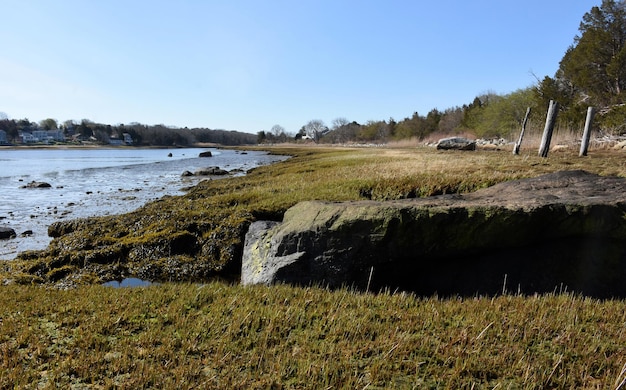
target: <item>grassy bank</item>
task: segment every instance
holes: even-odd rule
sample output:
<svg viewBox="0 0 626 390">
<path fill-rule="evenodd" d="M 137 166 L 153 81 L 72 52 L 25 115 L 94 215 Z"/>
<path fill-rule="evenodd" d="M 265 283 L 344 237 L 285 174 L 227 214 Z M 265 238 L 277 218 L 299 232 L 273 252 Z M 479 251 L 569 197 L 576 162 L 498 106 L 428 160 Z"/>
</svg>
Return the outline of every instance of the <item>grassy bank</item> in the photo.
<svg viewBox="0 0 626 390">
<path fill-rule="evenodd" d="M 167 284 L 145 288 L 117 289 L 94 286 L 72 291 L 47 290 L 24 286 L 2 286 L 0 324 L 0 388 L 190 388 L 366 388 L 535 389 L 558 388 L 585 388 L 614 389 L 624 376 L 620 373 L 626 361 L 626 316 L 623 301 L 597 301 L 568 295 L 458 299 L 419 298 L 402 294 L 360 294 L 344 290 L 331 292 L 316 288 L 297 289 L 284 286 L 244 288 L 217 283 L 203 284 Z"/>
<path fill-rule="evenodd" d="M 166 197 L 128 214 L 53 224 L 51 231 L 56 237 L 47 250 L 20 254 L 19 260 L 4 265 L 0 272 L 0 278 L 7 283 L 39 283 L 54 284 L 60 287 L 95 283 L 127 276 L 163 281 L 207 281 L 216 276 L 236 278 L 239 270 L 244 235 L 250 223 L 260 219 L 280 220 L 285 210 L 300 201 L 314 199 L 336 201 L 367 199 L 384 200 L 473 191 L 502 181 L 527 177 L 565 169 L 583 169 L 600 174 L 626 176 L 626 161 L 621 153 L 609 151 L 595 151 L 585 158 L 579 158 L 574 151 L 552 153 L 548 159 L 538 158 L 534 152 L 518 157 L 504 151 L 442 152 L 429 148 L 368 148 L 354 149 L 313 147 L 298 148 L 273 148 L 274 153 L 294 155 L 292 159 L 275 165 L 258 168 L 244 177 L 205 181 L 181 197 Z"/>
<path fill-rule="evenodd" d="M 206 182 L 182 197 L 166 198 L 128 215 L 77 222 L 78 229 L 59 237 L 47 251 L 28 254 L 18 261 L 4 263 L 0 299 L 0 388 L 123 388 L 360 388 L 525 389 L 570 388 L 616 389 L 626 377 L 626 303 L 622 300 L 601 301 L 565 294 L 525 297 L 508 295 L 492 298 L 426 299 L 407 294 L 363 294 L 347 290 L 329 291 L 320 288 L 244 287 L 222 283 L 165 283 L 144 288 L 114 289 L 95 285 L 117 269 L 126 272 L 138 269 L 187 270 L 186 278 L 199 268 L 224 261 L 198 243 L 194 253 L 166 253 L 175 245 L 164 239 L 173 232 L 184 233 L 230 249 L 234 258 L 246 223 L 261 218 L 280 219 L 285 209 L 301 200 L 395 199 L 448 192 L 469 191 L 502 181 L 566 169 L 583 169 L 601 174 L 626 176 L 626 161 L 621 153 L 597 151 L 582 159 L 571 152 L 554 153 L 546 160 L 530 154 L 516 157 L 504 152 L 444 153 L 429 149 L 309 149 L 275 149 L 294 156 L 290 161 L 255 170 L 246 177 Z M 115 252 L 118 247 L 135 256 L 108 264 L 103 251 Z M 69 286 L 73 282 L 77 289 L 59 290 L 49 286 Z M 177 260 L 189 268 L 174 267 Z"/>
</svg>

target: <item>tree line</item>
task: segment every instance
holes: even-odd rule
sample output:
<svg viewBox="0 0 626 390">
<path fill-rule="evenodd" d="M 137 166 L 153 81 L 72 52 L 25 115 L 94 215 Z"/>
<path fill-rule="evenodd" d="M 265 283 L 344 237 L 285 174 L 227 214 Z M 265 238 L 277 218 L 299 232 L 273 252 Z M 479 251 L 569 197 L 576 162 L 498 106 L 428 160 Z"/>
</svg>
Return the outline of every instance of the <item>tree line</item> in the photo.
<svg viewBox="0 0 626 390">
<path fill-rule="evenodd" d="M 212 143 L 225 145 L 255 144 L 257 140 L 255 135 L 238 131 L 216 130 L 205 128 L 179 128 L 166 126 L 161 124 L 155 125 L 148 125 L 136 123 L 112 125 L 98 123 L 85 119 L 78 122 L 70 120 L 59 123 L 54 119 L 49 118 L 38 122 L 31 122 L 27 119 L 8 119 L 6 114 L 0 113 L 0 130 L 5 131 L 8 142 L 17 144 L 22 142 L 22 134 L 45 130 L 58 130 L 63 132 L 66 142 L 75 143 L 94 143 L 104 145 L 110 144 L 114 140 L 123 139 L 126 133 L 132 138 L 132 145 L 139 146 L 191 146 L 198 143 Z"/>
<path fill-rule="evenodd" d="M 313 120 L 304 125 L 293 138 L 298 139 L 304 138 L 323 143 L 368 142 L 383 142 L 413 138 L 422 140 L 434 134 L 442 136 L 466 133 L 482 138 L 502 138 L 513 140 L 519 133 L 527 108 L 531 107 L 529 129 L 542 130 L 550 99 L 559 102 L 559 113 L 555 127 L 556 131 L 566 131 L 578 134 L 582 132 L 587 108 L 593 105 L 598 113 L 595 119 L 594 130 L 607 135 L 621 135 L 626 133 L 626 1 L 603 0 L 601 6 L 595 6 L 583 16 L 578 34 L 561 59 L 558 70 L 554 76 L 537 77 L 534 85 L 506 94 L 486 92 L 460 107 L 454 107 L 443 110 L 433 109 L 424 116 L 416 112 L 410 116 L 397 121 L 392 118 L 385 120 L 372 120 L 365 123 L 359 123 L 342 118 L 335 119 L 329 127 L 323 121 Z M 258 142 L 279 142 L 288 138 L 283 132 L 263 131 L 257 134 Z M 283 127 L 275 126 L 279 131 Z"/>
</svg>

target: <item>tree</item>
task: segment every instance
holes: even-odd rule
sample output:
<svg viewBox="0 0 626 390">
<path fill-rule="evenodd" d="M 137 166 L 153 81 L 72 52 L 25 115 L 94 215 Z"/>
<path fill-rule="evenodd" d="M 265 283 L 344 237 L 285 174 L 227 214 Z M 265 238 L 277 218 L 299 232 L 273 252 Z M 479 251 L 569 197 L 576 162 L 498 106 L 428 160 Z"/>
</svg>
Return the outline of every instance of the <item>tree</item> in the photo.
<svg viewBox="0 0 626 390">
<path fill-rule="evenodd" d="M 287 140 L 287 135 L 284 128 L 280 125 L 277 124 L 272 127 L 269 135 L 273 136 L 272 137 L 272 141 L 277 142 L 286 142 Z"/>
<path fill-rule="evenodd" d="M 304 127 L 307 136 L 311 137 L 315 141 L 313 142 L 319 143 L 320 138 L 329 131 L 328 126 L 327 128 L 323 121 L 318 119 L 315 119 L 308 122 Z"/>
<path fill-rule="evenodd" d="M 512 139 L 516 136 L 524 118 L 528 107 L 533 107 L 534 101 L 534 92 L 532 88 L 527 88 L 518 90 L 506 95 L 500 95 L 496 97 L 492 97 L 489 103 L 485 106 L 481 118 L 481 123 L 477 126 L 476 131 L 478 136 L 487 138 L 492 137 L 505 138 Z"/>
<path fill-rule="evenodd" d="M 274 136 L 278 138 L 279 137 L 285 133 L 285 129 L 281 126 L 277 124 L 271 128 L 271 133 L 275 135 Z"/>
<path fill-rule="evenodd" d="M 58 127 L 57 121 L 56 120 L 51 118 L 48 118 L 41 121 L 40 122 L 40 127 L 45 130 L 56 130 Z"/>
<path fill-rule="evenodd" d="M 580 100 L 602 107 L 624 103 L 626 90 L 626 1 L 603 0 L 600 7 L 594 6 L 589 12 L 585 14 L 579 28 L 580 35 L 575 38 L 575 42 L 566 52 L 560 63 L 558 75 L 564 84 L 570 83 L 578 93 Z"/>
<path fill-rule="evenodd" d="M 463 118 L 463 109 L 459 107 L 455 107 L 446 109 L 442 114 L 438 124 L 438 128 L 437 131 L 443 133 L 452 133 L 458 130 L 461 125 Z"/>
</svg>

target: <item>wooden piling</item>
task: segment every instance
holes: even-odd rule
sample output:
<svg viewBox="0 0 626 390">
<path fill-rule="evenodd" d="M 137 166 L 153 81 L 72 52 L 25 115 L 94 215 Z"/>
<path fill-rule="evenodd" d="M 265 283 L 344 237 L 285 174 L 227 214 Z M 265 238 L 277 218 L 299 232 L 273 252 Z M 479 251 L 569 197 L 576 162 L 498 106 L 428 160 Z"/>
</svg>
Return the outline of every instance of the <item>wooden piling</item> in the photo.
<svg viewBox="0 0 626 390">
<path fill-rule="evenodd" d="M 588 148 L 590 139 L 591 131 L 593 120 L 595 113 L 595 109 L 592 107 L 588 107 L 586 120 L 584 130 L 583 136 L 580 149 L 579 156 L 587 156 Z"/>
<path fill-rule="evenodd" d="M 531 107 L 528 107 L 523 121 L 521 131 L 519 137 L 518 142 L 514 145 L 513 152 L 514 155 L 518 155 L 519 153 L 525 130 L 531 110 Z"/>
<path fill-rule="evenodd" d="M 546 118 L 546 122 L 539 151 L 539 156 L 545 158 L 547 157 L 554 128 L 558 112 L 558 104 L 556 101 L 550 100 L 548 111 Z"/>
</svg>

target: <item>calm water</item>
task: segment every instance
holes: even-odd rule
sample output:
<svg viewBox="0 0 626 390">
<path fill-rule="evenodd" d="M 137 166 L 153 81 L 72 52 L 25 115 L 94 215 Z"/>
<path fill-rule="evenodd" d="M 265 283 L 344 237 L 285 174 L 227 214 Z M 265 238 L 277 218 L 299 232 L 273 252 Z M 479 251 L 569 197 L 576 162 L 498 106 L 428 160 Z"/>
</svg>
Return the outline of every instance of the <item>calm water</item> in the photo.
<svg viewBox="0 0 626 390">
<path fill-rule="evenodd" d="M 181 177 L 184 171 L 193 171 L 211 166 L 217 166 L 228 171 L 241 170 L 243 175 L 249 169 L 285 159 L 285 156 L 271 156 L 264 152 L 243 152 L 227 150 L 188 148 L 190 149 L 55 149 L 0 150 L 0 226 L 13 228 L 19 236 L 14 239 L 0 241 L 0 259 L 11 259 L 24 250 L 45 248 L 51 240 L 47 235 L 47 227 L 54 221 L 102 215 L 120 214 L 134 210 L 149 201 L 157 199 L 165 195 L 183 195 L 182 189 L 208 177 Z M 47 182 L 53 187 L 39 189 L 19 188 L 32 181 Z M 198 158 L 199 152 L 210 150 L 214 156 L 209 158 Z M 33 231 L 33 235 L 21 236 L 25 231 Z"/>
</svg>

